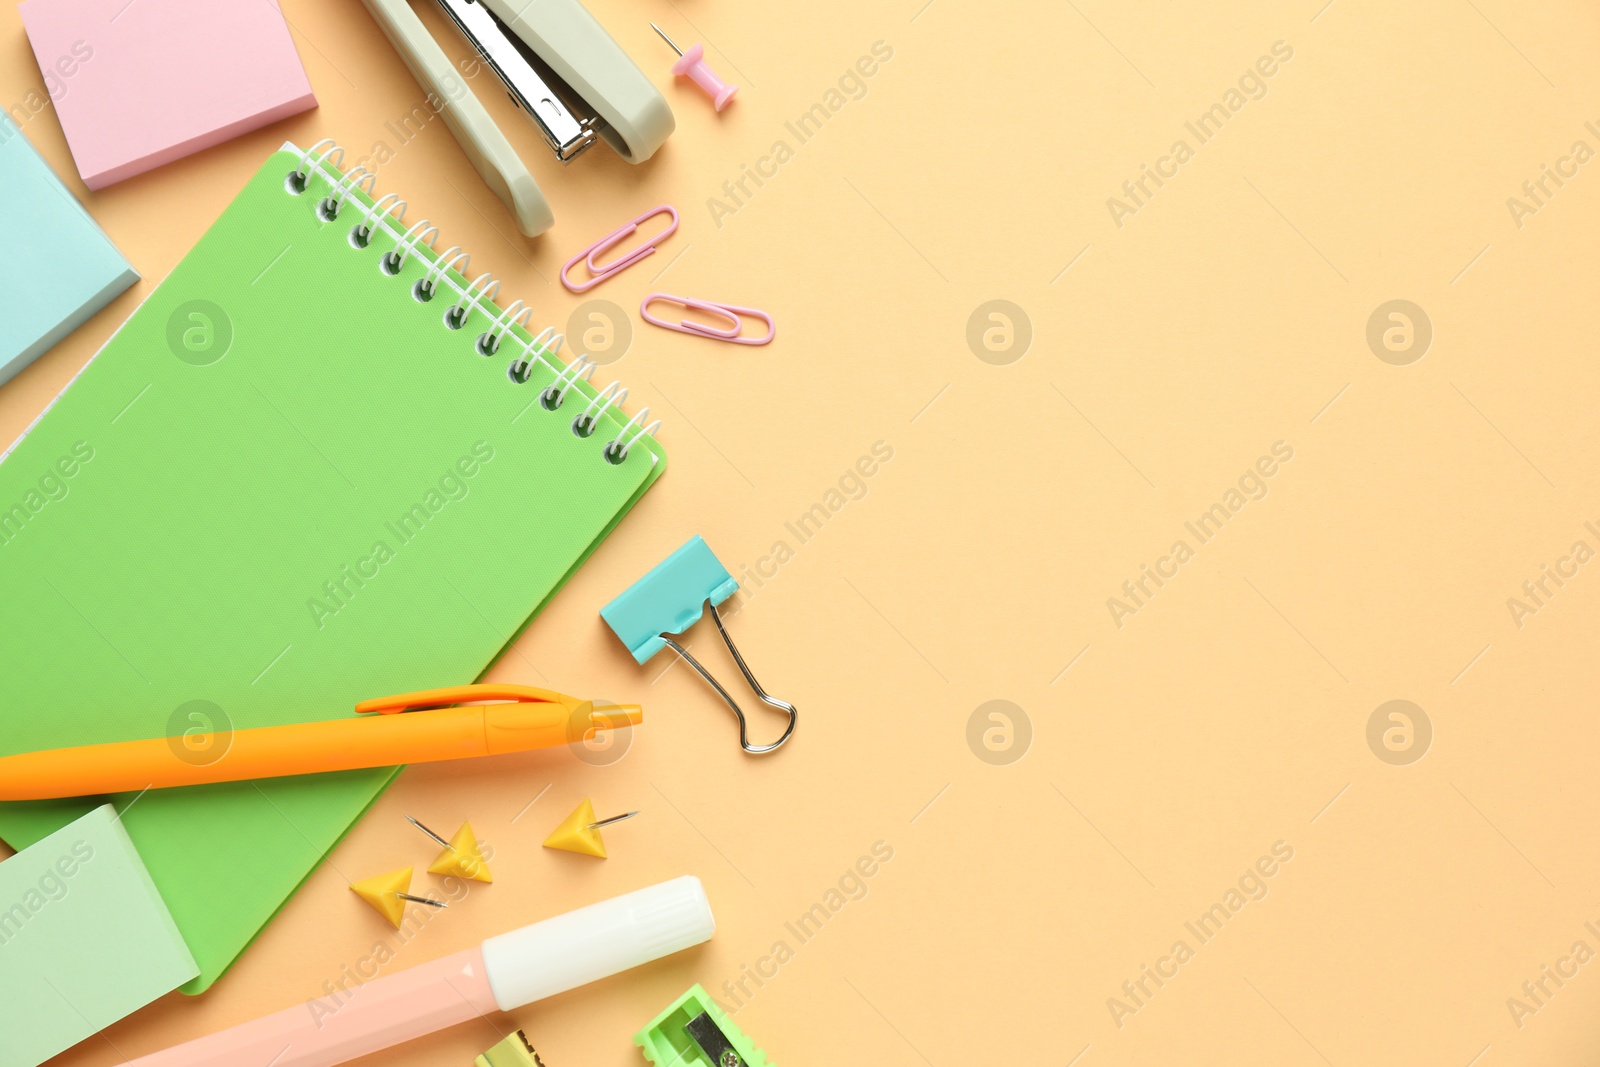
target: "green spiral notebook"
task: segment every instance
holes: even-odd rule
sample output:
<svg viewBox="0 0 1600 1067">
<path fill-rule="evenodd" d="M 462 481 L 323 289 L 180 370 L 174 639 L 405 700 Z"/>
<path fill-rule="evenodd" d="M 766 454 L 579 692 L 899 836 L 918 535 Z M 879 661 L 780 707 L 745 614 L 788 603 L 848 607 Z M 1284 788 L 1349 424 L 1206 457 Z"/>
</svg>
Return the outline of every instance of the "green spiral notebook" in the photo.
<svg viewBox="0 0 1600 1067">
<path fill-rule="evenodd" d="M 619 409 L 625 390 L 596 388 L 557 358 L 549 338 L 523 328 L 525 304 L 494 304 L 495 288 L 457 257 L 441 265 L 432 227 L 408 224 L 392 195 L 374 203 L 324 149 L 306 154 L 287 146 L 269 159 L 211 228 L 0 463 L 0 754 L 110 741 L 211 732 L 346 716 L 359 699 L 477 679 L 666 468 L 644 410 L 631 418 Z M 197 993 L 215 981 L 398 772 L 393 768 L 132 794 L 111 798 L 202 971 L 185 989 Z M 0 837 L 19 849 L 45 837 L 101 802 L 82 800 L 0 805 Z M 175 758 L 218 758 L 177 741 Z"/>
</svg>

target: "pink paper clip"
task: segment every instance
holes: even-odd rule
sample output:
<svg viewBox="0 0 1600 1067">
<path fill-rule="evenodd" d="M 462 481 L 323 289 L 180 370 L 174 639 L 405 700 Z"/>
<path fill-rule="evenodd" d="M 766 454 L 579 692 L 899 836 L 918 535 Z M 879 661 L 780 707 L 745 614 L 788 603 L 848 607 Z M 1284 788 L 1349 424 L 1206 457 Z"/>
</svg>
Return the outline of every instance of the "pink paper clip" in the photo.
<svg viewBox="0 0 1600 1067">
<path fill-rule="evenodd" d="M 671 205 L 664 204 L 646 212 L 574 255 L 563 267 L 560 275 L 562 283 L 570 291 L 582 294 L 652 254 L 657 246 L 673 234 L 679 226 L 679 215 Z M 635 232 L 642 223 L 664 212 L 672 221 L 663 232 L 611 264 L 603 266 L 597 262 L 598 257 L 610 250 Z M 567 275 L 581 260 L 592 276 L 587 282 L 574 283 Z"/>
<path fill-rule="evenodd" d="M 775 338 L 775 324 L 770 315 L 758 309 L 711 302 L 656 292 L 648 295 L 640 305 L 640 316 L 648 323 L 677 332 L 744 345 L 766 345 Z M 675 323 L 660 319 L 650 313 L 649 306 L 656 301 L 675 303 L 685 308 L 697 310 L 729 322 L 729 326 L 708 326 L 685 319 Z M 740 337 L 745 322 L 742 316 L 761 321 L 767 326 L 765 337 Z"/>
</svg>

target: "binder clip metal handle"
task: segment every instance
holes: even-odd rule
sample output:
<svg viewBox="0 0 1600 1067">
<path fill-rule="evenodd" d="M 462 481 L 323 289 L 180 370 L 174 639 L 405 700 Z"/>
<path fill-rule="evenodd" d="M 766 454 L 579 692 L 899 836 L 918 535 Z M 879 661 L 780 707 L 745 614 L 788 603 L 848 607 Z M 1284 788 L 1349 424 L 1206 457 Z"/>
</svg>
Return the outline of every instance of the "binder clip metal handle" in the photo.
<svg viewBox="0 0 1600 1067">
<path fill-rule="evenodd" d="M 708 600 L 704 603 L 709 610 L 719 632 L 741 673 L 762 702 L 787 713 L 788 721 L 786 729 L 778 740 L 766 746 L 754 746 L 749 743 L 746 717 L 734 699 L 709 671 L 678 642 L 665 634 L 660 635 L 666 646 L 672 649 L 683 659 L 715 690 L 738 718 L 741 747 L 748 753 L 757 755 L 769 753 L 781 747 L 792 735 L 796 726 L 798 713 L 795 706 L 766 692 L 750 670 L 728 633 L 716 605 Z"/>
<path fill-rule="evenodd" d="M 776 751 L 792 737 L 799 714 L 794 705 L 769 694 L 753 674 L 730 636 L 717 608 L 738 590 L 738 583 L 697 535 L 602 609 L 600 614 L 641 665 L 666 648 L 674 650 L 722 699 L 738 718 L 741 749 L 754 756 Z M 761 702 L 786 713 L 789 719 L 782 735 L 773 744 L 751 745 L 745 713 L 729 692 L 673 635 L 680 635 L 701 619 L 707 609 L 742 675 Z"/>
</svg>

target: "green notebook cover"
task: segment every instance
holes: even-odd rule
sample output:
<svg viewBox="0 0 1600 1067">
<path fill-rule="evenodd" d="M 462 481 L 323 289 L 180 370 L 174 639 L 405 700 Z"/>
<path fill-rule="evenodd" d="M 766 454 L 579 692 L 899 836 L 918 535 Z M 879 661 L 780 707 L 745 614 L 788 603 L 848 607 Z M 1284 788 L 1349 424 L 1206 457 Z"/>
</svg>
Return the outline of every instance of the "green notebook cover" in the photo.
<svg viewBox="0 0 1600 1067">
<path fill-rule="evenodd" d="M 314 157 L 308 189 L 296 195 L 285 180 L 303 158 L 288 146 L 270 158 L 225 212 L 0 464 L 1 753 L 335 718 L 364 698 L 475 680 L 665 469 L 665 456 L 653 436 L 641 436 L 618 464 L 608 459 L 608 441 L 635 439 L 634 425 L 581 380 L 554 412 L 539 400 L 563 365 L 537 345 L 528 382 L 512 380 L 531 335 L 515 325 L 491 357 L 476 348 L 502 311 L 488 300 L 472 304 L 463 328 L 450 329 L 444 315 L 472 287 L 452 269 L 427 303 L 412 293 L 437 260 L 424 244 L 391 276 L 380 267 L 407 229 L 391 216 L 377 223 L 365 248 L 350 239 L 372 202 L 356 189 L 332 222 L 320 214 L 340 172 Z M 201 969 L 188 993 L 211 985 L 398 772 L 396 768 L 121 795 L 112 799 Z M 79 817 L 102 799 L 0 805 L 0 837 L 20 849 Z M 585 408 L 602 412 L 591 436 L 577 436 L 572 422 Z"/>
</svg>

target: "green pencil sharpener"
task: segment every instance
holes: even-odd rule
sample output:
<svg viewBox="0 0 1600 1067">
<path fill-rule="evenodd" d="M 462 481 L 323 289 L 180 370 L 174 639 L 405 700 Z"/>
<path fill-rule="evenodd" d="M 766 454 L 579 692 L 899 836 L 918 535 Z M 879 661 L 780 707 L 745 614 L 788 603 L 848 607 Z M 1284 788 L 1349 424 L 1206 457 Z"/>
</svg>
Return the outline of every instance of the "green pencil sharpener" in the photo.
<svg viewBox="0 0 1600 1067">
<path fill-rule="evenodd" d="M 656 1067 L 775 1067 L 716 1004 L 698 983 L 633 1037 L 646 1059 Z"/>
</svg>

